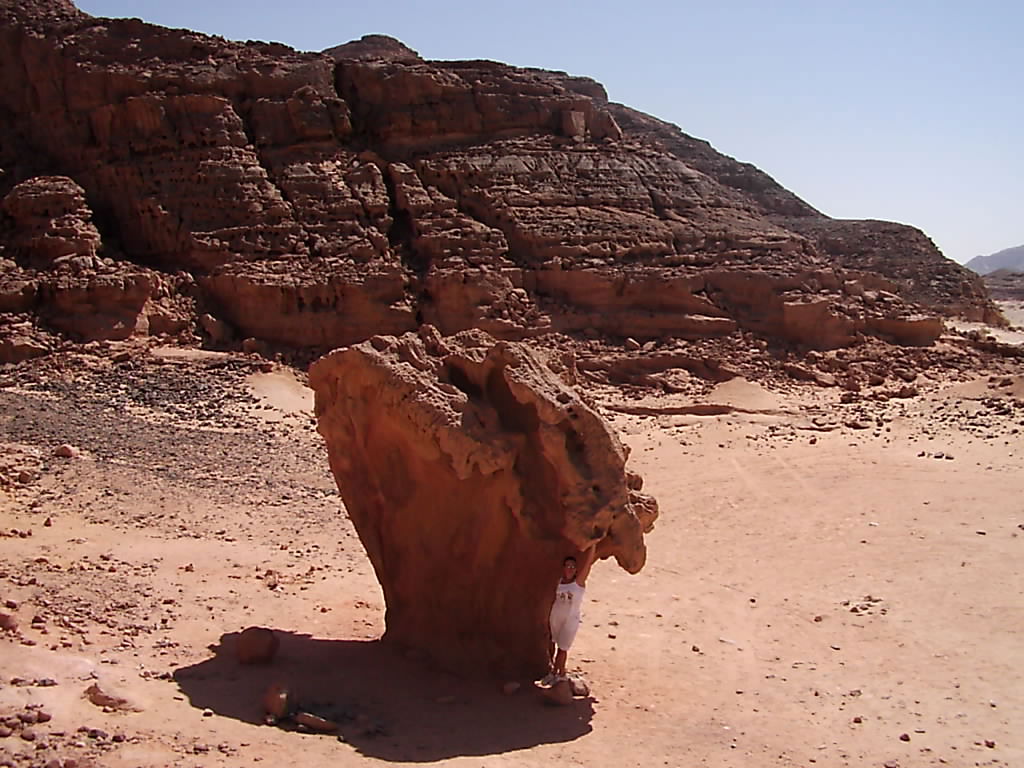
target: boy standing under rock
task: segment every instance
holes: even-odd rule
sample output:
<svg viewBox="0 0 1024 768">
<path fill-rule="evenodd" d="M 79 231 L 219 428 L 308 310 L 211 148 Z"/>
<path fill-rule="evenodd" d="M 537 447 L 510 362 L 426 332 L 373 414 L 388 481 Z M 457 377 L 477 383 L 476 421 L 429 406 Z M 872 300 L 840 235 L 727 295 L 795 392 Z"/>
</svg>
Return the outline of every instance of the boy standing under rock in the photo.
<svg viewBox="0 0 1024 768">
<path fill-rule="evenodd" d="M 541 682 L 547 686 L 567 679 L 565 671 L 568 651 L 574 640 L 582 619 L 582 603 L 585 592 L 586 581 L 595 557 L 595 547 L 590 547 L 583 553 L 582 562 L 578 562 L 575 556 L 567 556 L 563 561 L 561 578 L 556 588 L 556 593 L 549 617 L 549 623 L 554 650 L 549 673 Z"/>
</svg>

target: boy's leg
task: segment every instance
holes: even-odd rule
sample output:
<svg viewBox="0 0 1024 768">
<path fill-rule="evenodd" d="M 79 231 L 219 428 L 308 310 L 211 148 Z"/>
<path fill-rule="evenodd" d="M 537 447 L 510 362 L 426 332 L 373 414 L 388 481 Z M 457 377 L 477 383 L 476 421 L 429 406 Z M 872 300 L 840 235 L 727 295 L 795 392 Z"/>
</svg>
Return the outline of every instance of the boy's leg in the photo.
<svg viewBox="0 0 1024 768">
<path fill-rule="evenodd" d="M 555 675 L 561 677 L 566 677 L 566 665 L 568 649 L 570 648 L 574 640 L 580 625 L 580 618 L 575 616 L 567 619 L 562 625 L 556 640 L 558 648 L 555 659 Z"/>
<path fill-rule="evenodd" d="M 565 676 L 565 670 L 567 658 L 567 651 L 560 648 L 558 648 L 555 656 L 553 673 L 560 677 Z"/>
</svg>

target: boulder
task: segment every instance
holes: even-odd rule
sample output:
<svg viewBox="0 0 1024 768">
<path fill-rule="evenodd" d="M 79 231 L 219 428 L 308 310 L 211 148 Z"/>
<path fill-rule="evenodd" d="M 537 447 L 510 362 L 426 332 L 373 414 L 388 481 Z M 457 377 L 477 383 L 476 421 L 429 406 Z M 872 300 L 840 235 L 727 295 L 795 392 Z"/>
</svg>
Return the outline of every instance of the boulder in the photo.
<svg viewBox="0 0 1024 768">
<path fill-rule="evenodd" d="M 75 268 L 88 269 L 95 267 L 101 236 L 92 221 L 92 213 L 86 202 L 85 190 L 72 179 L 64 176 L 39 176 L 19 183 L 0 201 L 0 209 L 12 219 L 15 231 L 9 242 L 10 250 L 27 265 L 38 268 L 49 269 L 64 263 Z"/>
<path fill-rule="evenodd" d="M 644 533 L 651 531 L 658 507 L 624 468 L 628 452 L 601 417 L 558 375 L 542 353 L 520 342 L 498 341 L 475 329 L 444 338 L 430 325 L 415 333 L 374 339 L 325 355 L 310 368 L 310 386 L 315 390 L 318 427 L 326 442 L 330 464 L 347 509 L 380 580 L 387 605 L 385 640 L 423 651 L 444 667 L 517 677 L 538 676 L 548 667 L 548 616 L 563 557 L 595 546 L 599 558 L 613 557 L 628 572 L 637 573 L 645 563 Z"/>
<path fill-rule="evenodd" d="M 913 346 L 927 346 L 936 341 L 943 331 L 943 324 L 941 319 L 933 316 L 915 315 L 917 316 L 874 318 L 868 321 L 868 329 L 875 334 L 890 339 L 895 343 Z"/>
<path fill-rule="evenodd" d="M 289 716 L 294 708 L 294 697 L 289 688 L 279 683 L 272 683 L 265 692 L 261 700 L 265 714 L 276 721 Z"/>
<path fill-rule="evenodd" d="M 241 664 L 263 664 L 270 663 L 274 658 L 279 646 L 279 641 L 275 633 L 271 630 L 266 628 L 253 626 L 242 631 L 237 638 L 235 649 L 236 657 Z"/>
<path fill-rule="evenodd" d="M 571 677 L 568 680 L 573 696 L 588 697 L 590 693 L 589 685 L 583 680 L 579 678 Z"/>
<path fill-rule="evenodd" d="M 51 351 L 50 345 L 46 341 L 31 333 L 26 334 L 14 332 L 0 335 L 0 363 L 15 363 L 45 355 Z"/>
<path fill-rule="evenodd" d="M 84 691 L 83 696 L 95 706 L 109 710 L 129 712 L 138 712 L 143 711 L 143 707 L 133 700 L 116 685 L 108 681 L 98 681 L 93 683 Z"/>
<path fill-rule="evenodd" d="M 558 706 L 566 706 L 572 703 L 574 696 L 572 685 L 568 680 L 562 680 L 549 687 L 541 689 L 545 703 Z"/>
</svg>

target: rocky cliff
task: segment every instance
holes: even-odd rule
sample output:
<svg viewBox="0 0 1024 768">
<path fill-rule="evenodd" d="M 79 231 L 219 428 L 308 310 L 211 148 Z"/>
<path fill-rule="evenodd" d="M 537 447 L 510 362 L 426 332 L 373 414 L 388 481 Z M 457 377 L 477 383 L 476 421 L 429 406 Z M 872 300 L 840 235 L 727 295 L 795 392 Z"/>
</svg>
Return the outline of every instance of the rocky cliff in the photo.
<svg viewBox="0 0 1024 768">
<path fill-rule="evenodd" d="M 928 238 L 912 228 L 879 222 L 836 221 L 822 215 L 752 166 L 734 161 L 674 127 L 609 101 L 601 85 L 586 78 L 486 62 L 429 62 L 393 39 L 372 36 L 316 54 L 267 43 L 240 43 L 140 22 L 92 18 L 62 0 L 0 0 L 0 313 L 0 353 L 8 360 L 44 353 L 64 339 L 118 338 L 131 333 L 202 332 L 221 345 L 251 337 L 291 347 L 326 349 L 432 324 L 447 334 L 474 327 L 509 341 L 552 332 L 610 337 L 708 339 L 748 331 L 784 344 L 833 349 L 872 334 L 906 345 L 928 343 L 938 335 L 942 313 L 999 320 L 978 278 L 942 257 Z"/>
</svg>

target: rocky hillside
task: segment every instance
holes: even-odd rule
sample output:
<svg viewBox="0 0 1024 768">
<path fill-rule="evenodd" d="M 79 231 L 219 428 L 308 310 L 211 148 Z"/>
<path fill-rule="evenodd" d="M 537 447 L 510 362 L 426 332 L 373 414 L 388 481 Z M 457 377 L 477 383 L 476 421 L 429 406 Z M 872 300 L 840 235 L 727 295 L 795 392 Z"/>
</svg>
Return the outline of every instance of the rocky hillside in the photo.
<svg viewBox="0 0 1024 768">
<path fill-rule="evenodd" d="M 1007 269 L 999 269 L 984 275 L 985 283 L 992 297 L 998 300 L 1007 301 L 1024 301 L 1024 266 L 1021 271 L 1014 271 Z"/>
<path fill-rule="evenodd" d="M 999 270 L 1006 270 L 1020 272 L 1024 272 L 1024 245 L 1008 248 L 989 255 L 980 255 L 967 262 L 965 266 L 981 275 L 986 275 Z"/>
<path fill-rule="evenodd" d="M 946 259 L 919 230 L 886 222 L 830 220 L 749 164 L 737 162 L 672 126 L 607 100 L 604 88 L 591 79 L 482 61 L 429 62 L 395 40 L 373 36 L 319 53 L 300 53 L 279 44 L 241 43 L 129 20 L 94 19 L 64 0 L 0 0 L 0 362 L 45 354 L 67 340 L 123 339 L 133 334 L 175 334 L 224 346 L 269 343 L 317 351 L 432 324 L 446 334 L 473 327 L 512 341 L 550 333 L 618 339 L 713 339 L 745 332 L 782 344 L 831 350 L 873 335 L 901 344 L 928 344 L 940 334 L 943 313 L 996 323 L 1000 319 L 978 277 Z"/>
</svg>

